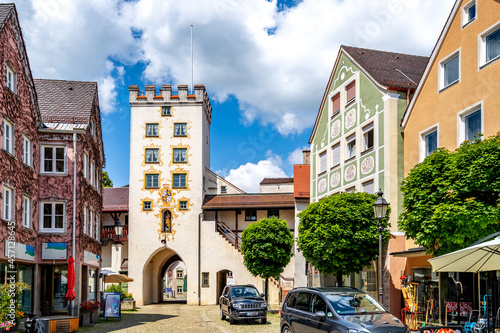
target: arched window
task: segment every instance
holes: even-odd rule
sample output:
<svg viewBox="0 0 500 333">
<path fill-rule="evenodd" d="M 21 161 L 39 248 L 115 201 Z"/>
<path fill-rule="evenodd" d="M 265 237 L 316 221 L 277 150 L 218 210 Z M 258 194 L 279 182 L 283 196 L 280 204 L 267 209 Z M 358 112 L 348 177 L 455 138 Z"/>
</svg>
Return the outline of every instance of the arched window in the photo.
<svg viewBox="0 0 500 333">
<path fill-rule="evenodd" d="M 171 232 L 172 222 L 172 215 L 170 211 L 168 210 L 164 210 L 162 214 L 162 232 Z"/>
</svg>

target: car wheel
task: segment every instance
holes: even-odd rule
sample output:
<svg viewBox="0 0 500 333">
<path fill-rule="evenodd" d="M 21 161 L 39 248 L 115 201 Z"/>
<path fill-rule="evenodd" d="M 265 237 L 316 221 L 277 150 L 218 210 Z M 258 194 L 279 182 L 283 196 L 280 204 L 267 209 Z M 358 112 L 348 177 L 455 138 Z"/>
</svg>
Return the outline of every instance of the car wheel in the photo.
<svg viewBox="0 0 500 333">
<path fill-rule="evenodd" d="M 235 322 L 231 309 L 229 309 L 228 312 L 228 316 L 230 325 L 233 325 Z"/>
<path fill-rule="evenodd" d="M 281 330 L 282 333 L 291 333 L 291 331 L 289 327 L 290 326 L 284 325 Z"/>
<path fill-rule="evenodd" d="M 266 324 L 267 322 L 267 317 L 263 318 L 261 318 L 261 324 Z"/>
<path fill-rule="evenodd" d="M 222 306 L 220 308 L 220 318 L 221 320 L 225 320 L 226 318 L 225 314 L 223 313 Z"/>
</svg>

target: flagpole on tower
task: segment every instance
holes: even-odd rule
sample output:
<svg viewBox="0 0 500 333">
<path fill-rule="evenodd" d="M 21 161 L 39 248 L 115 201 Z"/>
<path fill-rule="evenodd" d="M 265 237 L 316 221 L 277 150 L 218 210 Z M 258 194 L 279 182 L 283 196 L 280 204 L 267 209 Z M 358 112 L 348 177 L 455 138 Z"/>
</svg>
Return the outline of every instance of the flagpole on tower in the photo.
<svg viewBox="0 0 500 333">
<path fill-rule="evenodd" d="M 193 71 L 193 25 L 191 25 L 191 82 L 192 94 L 194 94 L 194 88 Z"/>
</svg>

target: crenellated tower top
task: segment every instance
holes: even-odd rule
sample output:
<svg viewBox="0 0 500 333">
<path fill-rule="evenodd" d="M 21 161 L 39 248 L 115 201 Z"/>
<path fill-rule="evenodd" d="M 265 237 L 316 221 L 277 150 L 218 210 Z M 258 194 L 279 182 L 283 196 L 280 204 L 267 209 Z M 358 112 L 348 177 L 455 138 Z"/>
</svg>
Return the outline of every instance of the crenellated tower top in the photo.
<svg viewBox="0 0 500 333">
<path fill-rule="evenodd" d="M 140 91 L 138 85 L 129 85 L 129 100 L 130 104 L 140 105 L 141 103 L 148 104 L 152 103 L 157 104 L 166 104 L 171 105 L 191 103 L 195 103 L 197 104 L 202 103 L 209 119 L 211 119 L 211 115 L 212 109 L 209 98 L 204 85 L 200 84 L 194 85 L 194 94 L 189 94 L 188 85 L 178 85 L 177 91 L 172 91 L 172 85 L 162 85 L 158 92 L 155 85 L 145 85 L 145 91 Z"/>
</svg>

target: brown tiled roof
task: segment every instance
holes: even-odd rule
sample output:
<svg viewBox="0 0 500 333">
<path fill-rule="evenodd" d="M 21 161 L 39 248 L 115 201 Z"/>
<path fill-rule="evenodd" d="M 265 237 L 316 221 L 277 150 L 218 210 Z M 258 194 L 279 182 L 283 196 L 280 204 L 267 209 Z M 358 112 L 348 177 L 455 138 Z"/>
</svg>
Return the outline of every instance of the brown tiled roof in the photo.
<svg viewBox="0 0 500 333">
<path fill-rule="evenodd" d="M 378 82 L 386 86 L 405 89 L 415 89 L 424 71 L 429 58 L 427 57 L 397 53 L 375 50 L 365 49 L 342 45 L 340 49 L 343 49 Z"/>
<path fill-rule="evenodd" d="M 265 178 L 261 181 L 260 185 L 267 184 L 280 184 L 289 183 L 293 183 L 294 179 L 295 178 Z"/>
<path fill-rule="evenodd" d="M 35 87 L 37 92 L 39 105 L 42 116 L 44 122 L 75 123 L 81 123 L 86 124 L 89 122 L 92 111 L 93 104 L 97 93 L 97 82 L 72 81 L 58 80 L 34 79 Z"/>
<path fill-rule="evenodd" d="M 111 188 L 103 188 L 103 212 L 124 211 L 128 211 L 129 191 L 129 187 L 113 187 Z"/>
<path fill-rule="evenodd" d="M 5 22 L 9 16 L 10 12 L 15 8 L 14 4 L 0 4 L 0 22 L 2 29 Z"/>
<path fill-rule="evenodd" d="M 294 165 L 294 198 L 310 198 L 310 164 L 305 165 Z"/>
<path fill-rule="evenodd" d="M 243 194 L 239 195 L 206 195 L 202 208 L 208 210 L 223 210 L 246 209 L 250 208 L 254 209 L 277 208 L 294 208 L 294 198 L 293 194 Z"/>
</svg>

